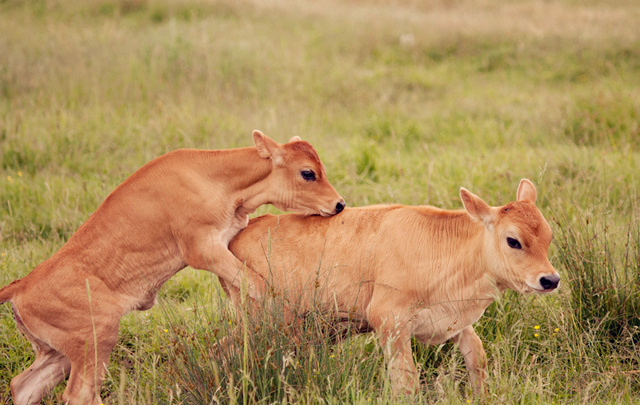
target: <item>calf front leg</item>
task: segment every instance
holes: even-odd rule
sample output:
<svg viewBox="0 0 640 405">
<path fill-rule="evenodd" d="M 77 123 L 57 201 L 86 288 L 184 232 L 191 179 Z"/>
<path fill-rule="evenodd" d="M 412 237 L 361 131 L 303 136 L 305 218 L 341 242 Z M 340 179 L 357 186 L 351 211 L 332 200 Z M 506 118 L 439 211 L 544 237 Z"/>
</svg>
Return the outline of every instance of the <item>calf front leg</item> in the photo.
<svg viewBox="0 0 640 405">
<path fill-rule="evenodd" d="M 419 389 L 419 375 L 413 360 L 411 344 L 411 322 L 408 315 L 408 311 L 392 311 L 388 307 L 378 311 L 375 307 L 370 308 L 368 318 L 370 325 L 378 332 L 380 341 L 383 351 L 393 391 L 396 393 L 415 394 Z"/>
<path fill-rule="evenodd" d="M 239 325 L 241 325 L 243 317 L 243 310 L 246 310 L 249 315 L 254 316 L 266 313 L 272 313 L 276 314 L 280 312 L 267 312 L 270 311 L 283 311 L 284 322 L 288 324 L 294 323 L 300 325 L 301 320 L 298 316 L 298 310 L 291 307 L 286 299 L 281 302 L 276 300 L 275 297 L 266 296 L 259 301 L 248 296 L 243 306 L 241 290 L 237 287 L 227 283 L 223 278 L 220 281 L 221 286 L 231 301 L 235 309 Z M 247 267 L 247 273 L 251 269 Z"/>
<path fill-rule="evenodd" d="M 197 243 L 190 245 L 186 245 L 183 250 L 183 255 L 186 263 L 193 268 L 198 269 L 211 271 L 230 285 L 240 289 L 245 281 L 248 294 L 252 299 L 262 299 L 266 288 L 265 280 L 258 273 L 247 267 L 228 250 L 227 246 L 220 242 L 213 242 L 209 244 L 205 243 Z"/>
<path fill-rule="evenodd" d="M 463 356 L 469 373 L 471 386 L 476 393 L 485 394 L 486 390 L 485 381 L 487 377 L 487 362 L 485 353 L 482 342 L 475 332 L 472 326 L 468 326 L 452 338 L 453 342 L 456 343 Z"/>
</svg>

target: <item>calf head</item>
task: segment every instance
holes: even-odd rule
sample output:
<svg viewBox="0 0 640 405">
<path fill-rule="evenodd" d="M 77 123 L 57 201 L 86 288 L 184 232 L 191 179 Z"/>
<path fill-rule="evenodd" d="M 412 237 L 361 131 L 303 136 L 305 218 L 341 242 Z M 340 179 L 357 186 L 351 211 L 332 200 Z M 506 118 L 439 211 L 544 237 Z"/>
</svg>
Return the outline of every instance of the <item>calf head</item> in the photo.
<svg viewBox="0 0 640 405">
<path fill-rule="evenodd" d="M 509 288 L 522 293 L 536 292 L 541 293 L 551 292 L 557 288 L 561 278 L 548 260 L 548 250 L 552 237 L 551 228 L 535 204 L 537 193 L 533 184 L 528 179 L 522 179 L 516 192 L 517 200 L 500 207 L 491 207 L 477 196 L 462 188 L 460 193 L 465 209 L 472 218 L 483 223 L 485 228 L 484 251 L 486 261 L 490 272 L 495 279 L 499 288 Z"/>
<path fill-rule="evenodd" d="M 324 167 L 313 147 L 295 135 L 288 144 L 280 145 L 256 129 L 253 133 L 254 142 L 260 158 L 271 159 L 272 163 L 270 203 L 283 211 L 295 211 L 309 215 L 318 214 L 324 216 L 330 216 L 341 212 L 345 206 L 345 202 L 328 181 Z"/>
</svg>

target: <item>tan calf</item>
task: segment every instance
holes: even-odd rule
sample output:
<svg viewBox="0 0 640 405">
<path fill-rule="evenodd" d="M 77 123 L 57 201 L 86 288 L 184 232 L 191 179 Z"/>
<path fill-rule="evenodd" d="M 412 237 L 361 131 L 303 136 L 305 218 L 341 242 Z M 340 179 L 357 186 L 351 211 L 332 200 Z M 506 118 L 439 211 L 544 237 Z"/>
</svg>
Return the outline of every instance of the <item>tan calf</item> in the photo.
<svg viewBox="0 0 640 405">
<path fill-rule="evenodd" d="M 311 145 L 294 136 L 289 144 L 279 145 L 258 131 L 253 132 L 255 147 L 215 151 L 193 150 L 176 150 L 153 160 L 137 171 L 116 188 L 58 252 L 35 268 L 30 274 L 0 290 L 0 302 L 11 301 L 17 326 L 32 343 L 36 353 L 36 360 L 29 368 L 11 381 L 14 404 L 38 404 L 47 392 L 69 374 L 69 380 L 63 395 L 63 400 L 73 404 L 100 403 L 99 391 L 110 353 L 117 341 L 120 317 L 132 310 L 145 310 L 154 306 L 156 294 L 163 283 L 186 266 L 212 271 L 229 285 L 241 286 L 242 263 L 229 252 L 228 244 L 232 237 L 247 224 L 249 214 L 262 204 L 270 203 L 281 209 L 330 216 L 342 211 L 345 203 L 328 181 L 322 164 Z M 261 298 L 265 282 L 259 275 L 249 272 L 247 281 L 252 298 Z"/>
<path fill-rule="evenodd" d="M 252 219 L 230 244 L 230 251 L 267 279 L 271 286 L 293 304 L 299 304 L 304 309 L 320 305 L 338 324 L 351 320 L 358 331 L 376 330 L 379 335 L 393 387 L 398 392 L 412 392 L 418 389 L 418 373 L 412 359 L 410 339 L 413 335 L 425 344 L 439 344 L 451 338 L 456 343 L 464 356 L 473 388 L 482 392 L 486 373 L 486 359 L 482 344 L 472 326 L 499 293 L 508 288 L 524 293 L 553 291 L 558 285 L 560 277 L 548 260 L 547 253 L 552 237 L 551 229 L 535 205 L 536 191 L 531 181 L 522 180 L 517 191 L 517 200 L 501 207 L 491 207 L 478 197 L 462 188 L 460 194 L 465 210 L 449 211 L 427 206 L 382 205 L 347 209 L 340 215 L 331 218 L 307 217 L 292 214 L 279 216 L 267 215 Z M 238 290 L 223 282 L 223 286 L 238 302 Z"/>
</svg>

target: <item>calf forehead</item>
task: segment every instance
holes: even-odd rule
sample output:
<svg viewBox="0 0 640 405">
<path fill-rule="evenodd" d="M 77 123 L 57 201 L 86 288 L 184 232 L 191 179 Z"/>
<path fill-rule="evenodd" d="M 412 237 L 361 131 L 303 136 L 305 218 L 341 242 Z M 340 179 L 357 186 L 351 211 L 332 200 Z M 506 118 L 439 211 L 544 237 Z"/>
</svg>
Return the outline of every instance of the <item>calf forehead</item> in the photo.
<svg viewBox="0 0 640 405">
<path fill-rule="evenodd" d="M 320 159 L 318 155 L 312 146 L 308 142 L 304 141 L 297 141 L 285 145 L 286 150 L 288 151 L 292 159 L 300 159 L 307 160 L 320 166 Z"/>
<path fill-rule="evenodd" d="M 513 202 L 503 207 L 500 211 L 501 219 L 500 223 L 504 226 L 515 226 L 522 231 L 534 237 L 544 239 L 551 238 L 551 230 L 547 222 L 544 218 L 541 213 L 535 205 L 527 202 Z"/>
</svg>

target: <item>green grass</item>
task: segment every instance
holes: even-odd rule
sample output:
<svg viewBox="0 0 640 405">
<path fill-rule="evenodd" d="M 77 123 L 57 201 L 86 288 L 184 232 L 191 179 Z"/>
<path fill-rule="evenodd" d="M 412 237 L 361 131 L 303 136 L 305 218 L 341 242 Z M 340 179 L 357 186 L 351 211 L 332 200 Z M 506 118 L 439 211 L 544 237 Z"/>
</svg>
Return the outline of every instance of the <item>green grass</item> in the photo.
<svg viewBox="0 0 640 405">
<path fill-rule="evenodd" d="M 496 206 L 513 199 L 519 178 L 531 178 L 539 189 L 539 205 L 555 231 L 551 260 L 564 278 L 558 294 L 538 298 L 510 293 L 489 308 L 476 327 L 489 356 L 488 403 L 640 403 L 640 284 L 640 30 L 640 4 L 623 0 L 546 2 L 537 0 L 468 2 L 349 1 L 151 0 L 0 0 L 0 285 L 23 276 L 59 248 L 116 185 L 149 160 L 176 147 L 227 148 L 251 145 L 250 131 L 258 128 L 282 143 L 295 134 L 314 144 L 325 164 L 331 181 L 352 207 L 377 203 L 433 204 L 445 208 L 459 208 L 458 189 L 462 185 Z M 123 318 L 118 345 L 112 356 L 102 396 L 110 403 L 286 403 L 483 402 L 471 396 L 461 355 L 451 345 L 415 347 L 424 385 L 417 398 L 392 399 L 375 336 L 354 337 L 334 347 L 314 322 L 302 326 L 302 340 L 285 335 L 289 329 L 263 328 L 246 336 L 234 325 L 235 317 L 212 275 L 185 269 L 161 289 L 161 306 Z M 0 306 L 0 404 L 9 402 L 9 381 L 33 359 L 31 347 L 15 328 L 8 304 Z M 226 335 L 248 343 L 246 352 L 209 357 L 210 346 Z M 276 310 L 248 323 L 251 327 L 278 323 Z M 63 389 L 60 385 L 45 402 L 56 403 Z M 276 211 L 266 206 L 259 213 Z"/>
</svg>

